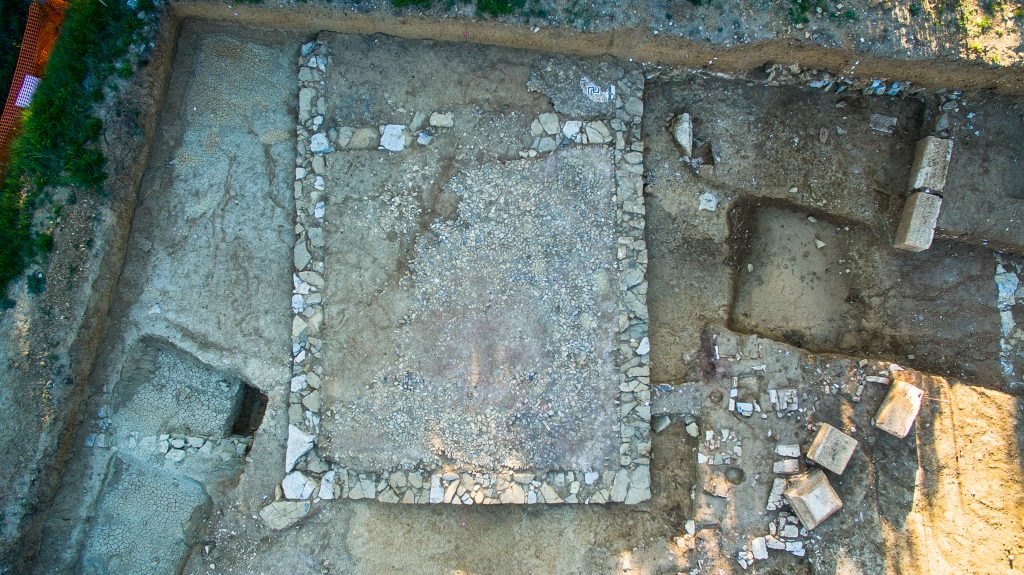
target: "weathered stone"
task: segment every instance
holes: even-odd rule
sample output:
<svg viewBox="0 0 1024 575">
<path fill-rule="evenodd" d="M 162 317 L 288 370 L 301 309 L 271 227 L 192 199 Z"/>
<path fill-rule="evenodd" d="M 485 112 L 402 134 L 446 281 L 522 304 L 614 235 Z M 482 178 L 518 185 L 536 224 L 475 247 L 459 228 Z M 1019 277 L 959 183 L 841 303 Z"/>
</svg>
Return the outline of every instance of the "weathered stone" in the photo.
<svg viewBox="0 0 1024 575">
<path fill-rule="evenodd" d="M 938 196 L 923 192 L 914 192 L 908 199 L 904 207 L 899 225 L 896 232 L 894 247 L 905 251 L 918 252 L 928 249 L 932 242 L 936 225 L 938 220 L 942 199 Z"/>
<path fill-rule="evenodd" d="M 260 517 L 265 524 L 272 529 L 279 530 L 286 528 L 294 524 L 306 516 L 310 509 L 310 501 L 276 501 L 263 508 L 260 512 Z"/>
<path fill-rule="evenodd" d="M 826 423 L 821 423 L 816 436 L 807 451 L 808 459 L 837 474 L 842 474 L 857 446 L 858 442 L 853 438 L 832 426 Z"/>
<path fill-rule="evenodd" d="M 821 470 L 815 469 L 805 474 L 794 477 L 788 480 L 784 496 L 805 528 L 812 530 L 842 507 L 842 502 L 831 486 L 825 474 Z"/>
<path fill-rule="evenodd" d="M 934 191 L 941 191 L 945 184 L 953 147 L 953 141 L 949 139 L 944 139 L 933 136 L 927 136 L 918 142 L 914 161 L 912 165 L 909 186 L 910 190 L 926 189 Z"/>
<path fill-rule="evenodd" d="M 311 136 L 310 141 L 310 151 L 315 154 L 325 154 L 331 152 L 332 150 L 330 143 L 326 134 L 320 133 L 316 133 Z"/>
<path fill-rule="evenodd" d="M 329 500 L 335 498 L 334 488 L 337 474 L 332 470 L 327 472 L 322 476 L 317 494 L 317 498 Z"/>
<path fill-rule="evenodd" d="M 347 149 L 372 149 L 377 147 L 379 143 L 379 134 L 377 128 L 363 127 L 355 130 L 352 134 L 346 146 Z"/>
<path fill-rule="evenodd" d="M 880 429 L 902 439 L 908 435 L 919 412 L 924 392 L 919 388 L 900 377 L 901 372 L 897 372 L 896 377 L 875 416 L 875 426 Z"/>
<path fill-rule="evenodd" d="M 676 116 L 671 125 L 673 137 L 680 148 L 684 157 L 692 157 L 692 142 L 693 138 L 692 127 L 692 122 L 689 113 L 685 113 Z"/>
<path fill-rule="evenodd" d="M 397 152 L 404 150 L 405 146 L 406 127 L 403 125 L 390 124 L 384 126 L 380 140 L 380 146 L 388 151 Z"/>
<path fill-rule="evenodd" d="M 311 160 L 313 171 L 317 174 L 324 174 L 326 171 L 326 164 L 324 156 L 320 155 L 316 155 Z"/>
<path fill-rule="evenodd" d="M 756 537 L 751 542 L 751 550 L 754 560 L 764 560 L 769 558 L 766 539 L 765 537 Z"/>
<path fill-rule="evenodd" d="M 309 252 L 305 245 L 305 241 L 298 241 L 294 248 L 294 253 L 293 262 L 296 270 L 303 270 L 310 263 L 311 257 Z"/>
<path fill-rule="evenodd" d="M 875 113 L 877 114 L 872 114 L 869 120 L 869 127 L 873 130 L 887 134 L 892 134 L 896 127 L 898 118 Z"/>
<path fill-rule="evenodd" d="M 538 120 L 544 132 L 549 135 L 557 135 L 559 132 L 559 119 L 556 113 L 543 113 L 539 115 Z"/>
<path fill-rule="evenodd" d="M 298 459 L 312 448 L 314 443 L 314 437 L 306 433 L 294 425 L 289 425 L 286 453 L 286 459 L 285 472 L 287 473 L 292 471 Z"/>
<path fill-rule="evenodd" d="M 300 123 L 306 124 L 304 123 L 311 118 L 313 100 L 316 96 L 316 89 L 305 87 L 300 89 L 299 94 L 299 108 L 298 113 Z"/>
<path fill-rule="evenodd" d="M 435 112 L 430 115 L 429 122 L 431 126 L 442 128 L 452 128 L 454 125 L 454 118 L 452 112 L 444 113 L 439 113 Z"/>
<path fill-rule="evenodd" d="M 799 472 L 799 460 L 795 459 L 784 459 L 773 463 L 773 472 L 777 474 L 794 474 Z"/>
<path fill-rule="evenodd" d="M 281 486 L 285 497 L 291 500 L 304 500 L 309 498 L 318 484 L 300 471 L 294 471 L 286 476 L 282 482 Z"/>
</svg>

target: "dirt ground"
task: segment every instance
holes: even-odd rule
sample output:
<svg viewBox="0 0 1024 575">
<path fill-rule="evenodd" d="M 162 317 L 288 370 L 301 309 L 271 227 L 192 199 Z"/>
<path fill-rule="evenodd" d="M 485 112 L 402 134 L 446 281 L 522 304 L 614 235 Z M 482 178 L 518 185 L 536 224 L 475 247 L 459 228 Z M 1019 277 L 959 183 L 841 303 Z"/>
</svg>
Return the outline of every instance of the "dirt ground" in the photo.
<svg viewBox="0 0 1024 575">
<path fill-rule="evenodd" d="M 187 21 L 160 38 L 166 85 L 155 80 L 135 122 L 150 127 L 147 157 L 131 162 L 140 173 L 137 198 L 94 220 L 72 211 L 60 234 L 51 266 L 93 265 L 82 271 L 110 303 L 92 303 L 89 290 L 53 284 L 0 317 L 6 360 L 2 401 L 12 427 L 56 430 L 39 437 L 36 455 L 24 435 L 0 432 L 11 472 L 59 461 L 60 473 L 4 476 L 3 573 L 737 573 L 753 538 L 768 535 L 780 511 L 766 509 L 778 444 L 808 445 L 818 422 L 849 432 L 860 443 L 846 471 L 828 476 L 845 506 L 819 527 L 788 540 L 802 552 L 772 551 L 749 570 L 754 573 L 1019 573 L 1024 571 L 1024 334 L 1017 324 L 1023 293 L 1020 108 L 1017 95 L 929 90 L 884 97 L 809 87 L 799 73 L 769 78 L 767 67 L 736 74 L 647 64 L 640 138 L 643 144 L 651 382 L 661 394 L 652 408 L 651 500 L 637 505 L 392 505 L 362 500 L 313 503 L 309 517 L 281 531 L 269 529 L 258 514 L 280 489 L 286 448 L 298 91 L 294 61 L 318 30 L 282 24 L 286 31 L 219 21 Z M 330 103 L 338 126 L 407 122 L 415 111 L 455 111 L 455 128 L 399 161 L 381 162 L 378 149 L 328 155 L 337 226 L 329 232 L 328 269 L 342 270 L 336 291 L 380 309 L 372 318 L 343 308 L 328 310 L 338 342 L 334 388 L 328 388 L 339 430 L 332 458 L 400 465 L 402 452 L 416 460 L 432 457 L 403 419 L 409 413 L 428 421 L 438 409 L 456 415 L 470 405 L 436 396 L 453 391 L 436 382 L 422 401 L 354 388 L 353 384 L 387 368 L 384 342 L 399 343 L 397 356 L 438 381 L 463 364 L 447 365 L 430 350 L 449 350 L 430 322 L 395 331 L 404 310 L 416 307 L 391 274 L 405 264 L 427 284 L 469 285 L 468 297 L 434 306 L 479 330 L 472 342 L 499 355 L 513 347 L 532 365 L 546 350 L 529 347 L 539 336 L 558 340 L 564 302 L 579 299 L 532 302 L 530 291 L 509 293 L 507 312 L 472 318 L 476 301 L 507 286 L 489 273 L 544 242 L 526 219 L 499 218 L 518 238 L 500 238 L 492 256 L 446 263 L 473 230 L 472 203 L 464 194 L 501 196 L 498 181 L 520 178 L 522 189 L 505 195 L 530 198 L 561 213 L 562 242 L 603 235 L 587 225 L 599 206 L 573 212 L 609 169 L 598 148 L 568 147 L 544 159 L 525 159 L 531 121 L 560 97 L 526 90 L 540 64 L 562 57 L 419 40 L 337 35 L 338 82 L 356 96 Z M 909 254 L 891 249 L 916 144 L 946 113 L 944 130 L 955 141 L 938 238 L 928 252 Z M 541 465 L 584 465 L 566 450 L 592 441 L 603 458 L 608 443 L 586 426 L 606 422 L 615 405 L 566 403 L 574 434 L 547 438 L 535 427 L 521 454 L 467 441 L 444 452 L 461 450 L 467 461 L 515 456 Z M 892 371 L 891 363 L 914 371 L 926 394 L 922 414 L 904 440 L 872 426 L 886 386 L 863 379 Z M 677 28 L 692 15 L 724 10 L 690 4 L 616 14 L 609 7 L 589 6 L 607 20 L 567 18 L 588 29 L 614 29 L 639 20 Z M 568 285 L 595 272 L 601 257 L 592 240 L 548 262 Z M 717 19 L 680 34 L 726 44 L 782 35 L 779 27 L 712 29 Z M 816 41 L 848 48 L 854 35 L 883 21 L 863 19 L 849 29 L 826 17 L 812 26 Z M 696 162 L 686 160 L 668 127 L 678 113 L 692 116 Z M 950 54 L 960 49 L 930 25 L 903 34 L 931 31 L 931 44 L 912 48 L 915 58 Z M 533 187 L 548 163 L 571 163 L 584 173 Z M 45 321 L 45 333 L 83 333 L 94 341 L 95 365 L 73 337 L 31 338 Z M 877 32 L 866 51 L 893 55 L 897 38 Z M 731 387 L 740 401 L 757 402 L 765 417 L 727 409 Z M 768 398 L 779 389 L 795 389 L 799 407 L 780 408 Z M 615 59 L 572 56 L 582 66 L 640 65 Z M 522 322 L 533 330 L 509 346 L 509 323 Z M 896 130 L 872 130 L 873 114 L 896 118 Z M 96 263 L 123 235 L 122 258 Z M 53 483 L 36 508 L 26 509 L 28 495 Z M 504 382 L 504 361 L 491 364 L 491 378 Z M 48 417 L 70 420 L 62 427 L 40 427 Z M 594 267 L 572 268 L 574 255 Z"/>
</svg>

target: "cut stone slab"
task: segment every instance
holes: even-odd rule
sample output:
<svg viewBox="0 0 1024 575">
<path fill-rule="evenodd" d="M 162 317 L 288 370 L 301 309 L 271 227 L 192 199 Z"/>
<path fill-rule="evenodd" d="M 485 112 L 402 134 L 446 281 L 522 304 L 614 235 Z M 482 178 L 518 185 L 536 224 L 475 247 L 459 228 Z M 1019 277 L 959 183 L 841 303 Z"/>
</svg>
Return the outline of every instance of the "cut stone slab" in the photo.
<svg viewBox="0 0 1024 575">
<path fill-rule="evenodd" d="M 914 162 L 912 166 L 909 186 L 910 190 L 923 189 L 941 191 L 945 185 L 947 173 L 952 154 L 953 141 L 949 139 L 944 139 L 933 136 L 928 136 L 918 142 Z"/>
<path fill-rule="evenodd" d="M 280 530 L 288 527 L 294 524 L 306 516 L 309 512 L 311 505 L 309 501 L 276 501 L 263 508 L 260 512 L 260 517 L 267 526 L 275 530 Z"/>
<path fill-rule="evenodd" d="M 908 199 L 904 207 L 900 222 L 897 229 L 894 247 L 905 251 L 918 252 L 928 249 L 931 245 L 939 215 L 942 201 L 941 197 L 924 192 L 915 192 Z"/>
<path fill-rule="evenodd" d="M 842 507 L 842 502 L 822 471 L 815 469 L 805 474 L 794 477 L 788 480 L 784 496 L 805 528 L 811 530 L 819 525 Z"/>
<path fill-rule="evenodd" d="M 692 156 L 692 122 L 689 113 L 684 113 L 679 115 L 673 120 L 671 128 L 675 140 L 681 149 L 684 156 L 688 157 Z"/>
<path fill-rule="evenodd" d="M 842 474 L 858 444 L 856 440 L 838 429 L 826 423 L 821 423 L 816 436 L 807 451 L 808 459 L 837 474 Z"/>
<path fill-rule="evenodd" d="M 898 373 L 875 416 L 876 427 L 899 438 L 906 438 L 919 412 L 924 392 L 916 386 L 900 378 Z"/>
</svg>

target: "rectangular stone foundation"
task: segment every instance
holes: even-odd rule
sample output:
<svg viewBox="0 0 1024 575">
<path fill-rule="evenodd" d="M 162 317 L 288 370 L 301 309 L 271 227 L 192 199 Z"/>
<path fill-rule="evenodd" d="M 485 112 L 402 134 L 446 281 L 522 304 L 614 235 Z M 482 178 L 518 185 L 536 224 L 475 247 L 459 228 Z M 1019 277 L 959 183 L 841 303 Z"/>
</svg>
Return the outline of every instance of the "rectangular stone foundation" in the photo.
<svg viewBox="0 0 1024 575">
<path fill-rule="evenodd" d="M 303 48 L 300 59 L 299 148 L 295 182 L 297 216 L 293 310 L 293 378 L 290 384 L 289 441 L 282 497 L 294 499 L 373 499 L 390 503 L 500 504 L 642 502 L 650 497 L 650 401 L 646 299 L 642 145 L 639 140 L 643 78 L 637 67 L 478 47 L 472 48 L 345 36 L 325 36 Z M 454 93 L 411 92 L 402 85 L 376 85 L 380 77 L 408 78 L 403 70 L 375 71 L 369 52 L 380 49 L 410 50 L 418 55 L 410 66 L 469 84 Z M 531 90 L 546 94 L 556 109 L 520 108 Z M 476 87 L 486 78 L 503 90 Z"/>
</svg>

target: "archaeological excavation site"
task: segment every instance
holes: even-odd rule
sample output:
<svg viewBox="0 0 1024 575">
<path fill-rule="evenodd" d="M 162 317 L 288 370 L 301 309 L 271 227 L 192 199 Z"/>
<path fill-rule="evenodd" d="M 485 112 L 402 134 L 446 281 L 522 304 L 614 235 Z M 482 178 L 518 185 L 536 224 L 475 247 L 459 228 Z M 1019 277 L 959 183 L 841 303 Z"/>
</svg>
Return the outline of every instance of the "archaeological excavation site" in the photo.
<svg viewBox="0 0 1024 575">
<path fill-rule="evenodd" d="M 48 0 L 2 8 L 22 12 L 2 130 L 3 305 L 0 311 L 0 574 L 354 574 L 894 575 L 1024 574 L 1024 3 L 963 0 L 743 1 L 400 1 Z"/>
</svg>

